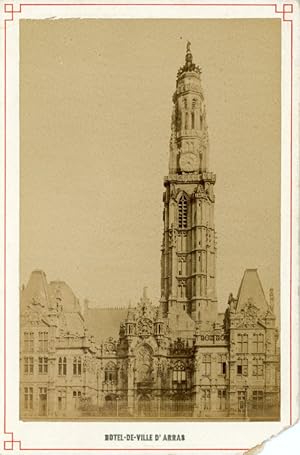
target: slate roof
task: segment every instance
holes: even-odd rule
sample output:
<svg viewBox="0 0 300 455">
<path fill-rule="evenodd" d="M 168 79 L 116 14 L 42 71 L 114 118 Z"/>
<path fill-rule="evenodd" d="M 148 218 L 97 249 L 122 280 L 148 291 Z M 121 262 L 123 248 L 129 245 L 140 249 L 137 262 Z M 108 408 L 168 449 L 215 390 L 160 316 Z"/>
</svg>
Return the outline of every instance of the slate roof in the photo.
<svg viewBox="0 0 300 455">
<path fill-rule="evenodd" d="M 34 270 L 31 274 L 27 286 L 22 290 L 21 297 L 21 304 L 24 308 L 33 303 L 38 304 L 45 308 L 47 308 L 49 304 L 51 296 L 51 291 L 47 282 L 46 275 L 42 270 Z"/>
<path fill-rule="evenodd" d="M 255 305 L 262 313 L 266 313 L 268 309 L 268 305 L 266 299 L 260 279 L 258 274 L 257 269 L 246 269 L 239 288 L 237 296 L 237 311 L 241 311 L 247 303 L 251 300 L 254 306 Z"/>
</svg>

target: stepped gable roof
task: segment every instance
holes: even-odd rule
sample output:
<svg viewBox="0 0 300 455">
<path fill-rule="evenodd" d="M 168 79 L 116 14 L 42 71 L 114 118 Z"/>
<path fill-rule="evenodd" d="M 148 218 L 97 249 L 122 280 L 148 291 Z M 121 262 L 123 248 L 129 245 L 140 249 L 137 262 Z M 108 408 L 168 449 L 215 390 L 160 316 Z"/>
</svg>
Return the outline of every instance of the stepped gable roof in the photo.
<svg viewBox="0 0 300 455">
<path fill-rule="evenodd" d="M 125 307 L 117 308 L 92 308 L 86 307 L 84 314 L 85 323 L 90 335 L 93 335 L 98 343 L 110 337 L 118 339 L 119 335 L 120 325 L 126 318 L 128 310 L 129 309 Z"/>
<path fill-rule="evenodd" d="M 21 297 L 21 304 L 23 308 L 25 308 L 30 305 L 31 306 L 38 306 L 41 308 L 47 309 L 49 307 L 51 296 L 51 291 L 48 284 L 45 272 L 41 270 L 34 270 L 31 274 L 27 286 L 22 290 Z"/>
<path fill-rule="evenodd" d="M 258 309 L 261 314 L 265 314 L 268 310 L 268 305 L 263 289 L 257 270 L 258 269 L 246 269 L 239 288 L 237 298 L 237 302 L 236 311 L 240 311 L 244 309 L 250 303 L 254 305 Z"/>
</svg>

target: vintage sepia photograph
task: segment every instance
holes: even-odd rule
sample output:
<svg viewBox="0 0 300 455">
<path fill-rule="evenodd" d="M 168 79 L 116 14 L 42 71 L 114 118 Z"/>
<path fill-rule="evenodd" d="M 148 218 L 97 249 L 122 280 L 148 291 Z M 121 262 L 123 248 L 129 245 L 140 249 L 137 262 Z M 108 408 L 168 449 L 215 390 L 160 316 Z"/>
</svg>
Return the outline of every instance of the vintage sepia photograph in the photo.
<svg viewBox="0 0 300 455">
<path fill-rule="evenodd" d="M 281 162 L 281 19 L 21 19 L 20 28 L 20 419 L 24 421 L 42 420 L 157 421 L 280 421 L 280 214 Z"/>
</svg>

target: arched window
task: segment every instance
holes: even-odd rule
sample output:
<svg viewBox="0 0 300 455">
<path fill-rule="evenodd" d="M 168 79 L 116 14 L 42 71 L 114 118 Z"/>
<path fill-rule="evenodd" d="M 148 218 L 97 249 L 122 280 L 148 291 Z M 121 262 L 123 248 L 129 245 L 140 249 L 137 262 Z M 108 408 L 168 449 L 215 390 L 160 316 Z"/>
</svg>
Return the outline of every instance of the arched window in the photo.
<svg viewBox="0 0 300 455">
<path fill-rule="evenodd" d="M 82 371 L 82 364 L 81 357 L 74 357 L 73 362 L 73 375 L 81 375 Z"/>
<path fill-rule="evenodd" d="M 182 195 L 179 201 L 178 206 L 178 227 L 181 228 L 187 228 L 187 197 L 184 195 Z"/>
<path fill-rule="evenodd" d="M 185 364 L 181 361 L 180 360 L 175 363 L 173 367 L 172 382 L 173 388 L 177 389 L 181 389 L 186 388 L 187 378 L 186 369 Z"/>
<path fill-rule="evenodd" d="M 203 127 L 203 117 L 204 116 L 200 115 L 200 127 L 201 131 Z"/>
<path fill-rule="evenodd" d="M 116 366 L 113 362 L 110 362 L 106 365 L 105 370 L 105 382 L 116 382 L 117 380 L 117 370 Z"/>
</svg>

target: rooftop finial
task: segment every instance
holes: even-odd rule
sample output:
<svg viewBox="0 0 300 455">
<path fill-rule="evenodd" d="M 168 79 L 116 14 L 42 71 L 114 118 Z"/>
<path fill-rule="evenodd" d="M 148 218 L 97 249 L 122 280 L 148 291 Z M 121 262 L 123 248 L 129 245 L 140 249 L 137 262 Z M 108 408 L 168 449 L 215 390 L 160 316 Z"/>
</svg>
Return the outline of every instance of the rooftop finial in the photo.
<svg viewBox="0 0 300 455">
<path fill-rule="evenodd" d="M 183 74 L 187 72 L 195 72 L 199 74 L 200 76 L 201 72 L 200 68 L 193 63 L 193 56 L 191 52 L 191 42 L 189 41 L 187 41 L 186 47 L 185 64 L 184 66 L 180 68 L 177 74 L 177 78 L 179 77 Z"/>
<path fill-rule="evenodd" d="M 192 65 L 193 59 L 193 57 L 191 51 L 191 42 L 189 41 L 187 41 L 186 50 L 186 54 L 185 58 L 187 69 L 190 70 Z"/>
</svg>

